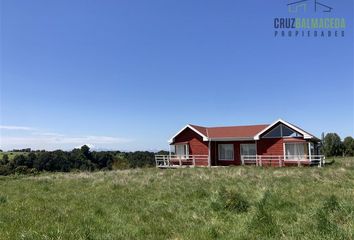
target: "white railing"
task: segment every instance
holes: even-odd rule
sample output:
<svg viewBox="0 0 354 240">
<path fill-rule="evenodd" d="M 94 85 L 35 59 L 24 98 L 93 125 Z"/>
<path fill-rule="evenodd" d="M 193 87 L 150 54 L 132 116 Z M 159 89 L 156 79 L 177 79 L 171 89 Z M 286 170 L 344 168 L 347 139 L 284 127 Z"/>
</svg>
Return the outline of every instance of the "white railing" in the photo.
<svg viewBox="0 0 354 240">
<path fill-rule="evenodd" d="M 188 166 L 201 166 L 208 165 L 208 155 L 155 155 L 155 157 L 156 167 L 161 168 L 177 167 Z"/>
<path fill-rule="evenodd" d="M 281 167 L 286 165 L 286 164 L 290 165 L 291 164 L 297 164 L 298 166 L 303 165 L 317 165 L 321 167 L 325 165 L 325 157 L 322 155 L 301 155 L 303 156 L 295 155 L 242 155 L 241 158 L 242 165 L 254 164 L 257 166 L 269 165 L 272 166 L 279 166 Z"/>
</svg>

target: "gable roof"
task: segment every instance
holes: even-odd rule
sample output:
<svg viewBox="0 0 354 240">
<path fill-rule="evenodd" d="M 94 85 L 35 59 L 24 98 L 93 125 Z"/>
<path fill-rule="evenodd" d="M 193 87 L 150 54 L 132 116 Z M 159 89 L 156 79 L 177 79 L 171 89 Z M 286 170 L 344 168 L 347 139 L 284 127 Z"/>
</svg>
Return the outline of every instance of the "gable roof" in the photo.
<svg viewBox="0 0 354 240">
<path fill-rule="evenodd" d="M 310 139 L 315 138 L 314 136 L 303 130 L 299 128 L 294 125 L 287 122 L 281 119 L 278 119 L 278 120 L 271 124 L 267 127 L 265 128 L 257 134 L 254 137 L 255 140 L 259 140 L 261 135 L 266 132 L 273 127 L 278 124 L 281 123 L 290 128 L 303 135 L 304 137 L 304 139 Z"/>
<path fill-rule="evenodd" d="M 177 136 L 187 128 L 189 128 L 195 132 L 203 138 L 203 141 L 221 141 L 221 140 L 225 141 L 230 140 L 230 141 L 235 140 L 259 140 L 261 135 L 279 123 L 281 123 L 296 131 L 304 136 L 304 139 L 313 139 L 311 138 L 317 139 L 316 137 L 296 126 L 285 121 L 279 118 L 278 120 L 271 124 L 254 125 L 240 126 L 214 127 L 207 127 L 189 124 L 183 128 L 169 140 L 170 144 L 174 142 L 174 138 Z"/>
<path fill-rule="evenodd" d="M 253 140 L 254 136 L 259 132 L 268 126 L 270 124 L 258 125 L 238 126 L 216 127 L 207 127 L 189 124 L 183 128 L 169 140 L 170 143 L 174 142 L 174 138 L 177 136 L 187 128 L 189 128 L 194 131 L 203 138 L 203 141 L 207 141 L 212 140 L 216 141 L 219 140 Z"/>
<path fill-rule="evenodd" d="M 253 139 L 254 136 L 260 131 L 267 127 L 269 125 L 249 125 L 247 126 L 239 126 L 219 127 L 213 127 L 207 128 L 208 136 L 211 139 L 223 139 L 227 138 L 234 139 Z"/>
<path fill-rule="evenodd" d="M 177 136 L 186 129 L 189 128 L 191 129 L 198 134 L 203 138 L 203 141 L 207 141 L 209 140 L 206 133 L 206 128 L 204 127 L 193 125 L 187 124 L 189 125 L 187 125 L 174 135 L 169 141 L 169 143 L 170 143 L 174 142 L 174 138 Z"/>
</svg>

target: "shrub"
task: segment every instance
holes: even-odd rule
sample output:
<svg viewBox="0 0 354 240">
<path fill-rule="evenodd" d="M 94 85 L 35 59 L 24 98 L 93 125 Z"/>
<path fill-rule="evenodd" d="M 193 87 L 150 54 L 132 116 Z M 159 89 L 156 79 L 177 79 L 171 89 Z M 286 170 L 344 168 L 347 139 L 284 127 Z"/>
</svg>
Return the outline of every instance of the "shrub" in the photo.
<svg viewBox="0 0 354 240">
<path fill-rule="evenodd" d="M 15 168 L 15 173 L 20 174 L 25 174 L 29 173 L 29 170 L 27 166 L 19 166 Z"/>
<path fill-rule="evenodd" d="M 9 156 L 6 154 L 5 153 L 2 157 L 2 159 L 0 161 L 0 165 L 5 165 L 9 163 Z"/>
<path fill-rule="evenodd" d="M 7 202 L 7 197 L 5 196 L 0 195 L 0 204 L 3 204 Z"/>
<path fill-rule="evenodd" d="M 0 175 L 5 175 L 3 176 L 9 175 L 13 172 L 10 166 L 8 165 L 0 165 Z"/>
</svg>

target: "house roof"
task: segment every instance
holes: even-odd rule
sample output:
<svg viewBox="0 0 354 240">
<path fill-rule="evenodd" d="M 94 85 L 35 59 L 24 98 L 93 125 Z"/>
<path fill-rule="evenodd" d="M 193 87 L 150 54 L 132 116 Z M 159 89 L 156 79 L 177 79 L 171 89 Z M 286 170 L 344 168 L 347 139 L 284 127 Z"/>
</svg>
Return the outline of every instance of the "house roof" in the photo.
<svg viewBox="0 0 354 240">
<path fill-rule="evenodd" d="M 252 139 L 257 133 L 261 131 L 265 128 L 269 126 L 269 124 L 265 124 L 261 125 L 257 125 L 239 126 L 215 127 L 205 127 L 193 125 L 189 125 L 196 129 L 210 139 L 228 138 L 232 138 L 247 139 L 247 138 Z"/>
<path fill-rule="evenodd" d="M 189 124 L 182 129 L 170 139 L 170 143 L 174 142 L 174 138 L 187 128 L 190 128 L 202 137 L 204 141 L 215 140 L 213 141 L 222 140 L 224 141 L 229 140 L 259 140 L 260 136 L 279 123 L 281 123 L 285 125 L 302 134 L 305 139 L 317 139 L 316 137 L 298 127 L 287 122 L 281 119 L 279 119 L 271 124 L 252 125 L 242 126 L 211 127 L 207 127 Z"/>
</svg>

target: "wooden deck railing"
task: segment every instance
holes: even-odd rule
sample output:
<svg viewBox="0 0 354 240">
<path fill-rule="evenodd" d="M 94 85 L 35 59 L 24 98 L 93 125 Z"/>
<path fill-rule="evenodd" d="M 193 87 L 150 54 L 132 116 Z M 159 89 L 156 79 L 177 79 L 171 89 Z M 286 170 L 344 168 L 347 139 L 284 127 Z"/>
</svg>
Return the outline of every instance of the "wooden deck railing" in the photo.
<svg viewBox="0 0 354 240">
<path fill-rule="evenodd" d="M 193 166 L 191 167 L 197 166 L 201 166 L 206 165 L 207 167 L 208 161 L 208 155 L 155 155 L 155 157 L 156 167 L 161 168 L 180 167 Z"/>
<path fill-rule="evenodd" d="M 288 165 L 292 165 L 297 164 L 298 166 L 305 165 L 317 165 L 321 167 L 325 165 L 325 157 L 322 155 L 305 155 L 301 156 L 297 155 L 284 155 L 286 156 L 280 155 L 242 155 L 241 158 L 242 165 L 253 165 L 251 164 L 258 166 L 278 166 L 280 167 Z"/>
<path fill-rule="evenodd" d="M 270 166 L 283 167 L 283 166 L 296 165 L 300 166 L 303 165 L 317 165 L 321 167 L 325 165 L 325 157 L 322 155 L 311 155 L 313 156 L 306 155 L 302 156 L 294 155 L 286 155 L 285 157 L 282 155 L 241 155 L 241 161 L 242 165 Z M 208 155 L 155 155 L 156 167 L 161 168 L 193 167 L 196 166 L 208 166 Z"/>
</svg>

